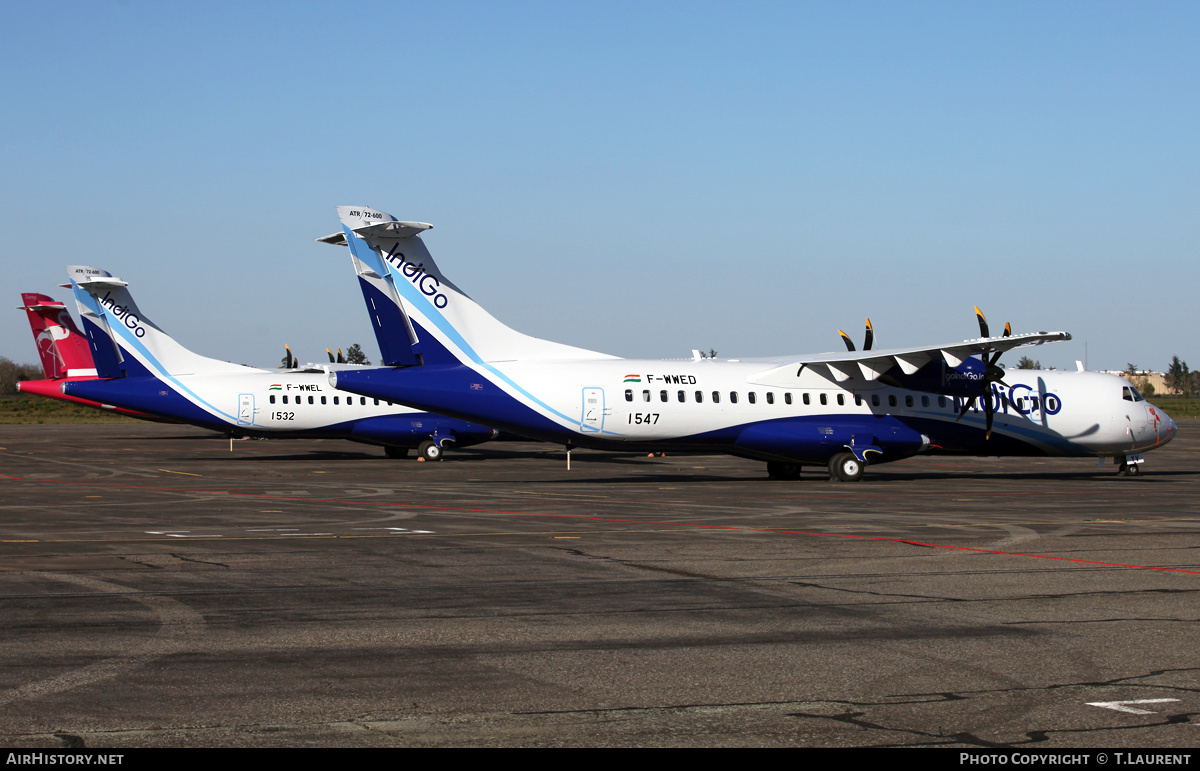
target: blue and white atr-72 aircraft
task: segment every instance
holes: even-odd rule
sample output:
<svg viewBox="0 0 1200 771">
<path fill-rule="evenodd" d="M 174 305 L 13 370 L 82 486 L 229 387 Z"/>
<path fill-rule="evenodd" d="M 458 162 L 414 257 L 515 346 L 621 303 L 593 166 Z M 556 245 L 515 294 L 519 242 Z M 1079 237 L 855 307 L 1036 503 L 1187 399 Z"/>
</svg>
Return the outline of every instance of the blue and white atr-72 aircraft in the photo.
<svg viewBox="0 0 1200 771">
<path fill-rule="evenodd" d="M 997 456 L 1109 456 L 1124 473 L 1136 473 L 1144 452 L 1172 440 L 1176 424 L 1118 376 L 1089 372 L 1005 370 L 995 365 L 1001 351 L 1071 338 L 1063 332 L 990 336 L 980 314 L 982 338 L 934 346 L 748 360 L 706 360 L 694 351 L 692 361 L 629 360 L 531 337 L 501 324 L 448 279 L 432 259 L 419 235 L 430 224 L 402 221 L 369 207 L 338 207 L 344 231 L 318 240 L 349 246 L 387 368 L 331 372 L 330 383 L 345 391 L 394 401 L 564 445 L 614 450 L 722 452 L 766 462 L 770 477 L 795 478 L 803 466 L 827 467 L 832 477 L 845 481 L 859 480 L 866 465 L 894 461 L 925 452 Z"/>
<path fill-rule="evenodd" d="M 187 350 L 159 328 L 135 304 L 125 283 L 108 272 L 87 266 L 69 266 L 68 272 L 99 379 L 65 382 L 61 388 L 64 395 L 89 399 L 204 427 L 234 436 L 338 438 L 383 446 L 390 457 L 403 457 L 414 446 L 423 460 L 441 460 L 444 447 L 477 445 L 497 436 L 493 429 L 452 418 L 429 414 L 383 400 L 348 393 L 329 386 L 328 370 L 355 367 L 347 364 L 295 368 L 274 372 L 208 358 Z"/>
</svg>

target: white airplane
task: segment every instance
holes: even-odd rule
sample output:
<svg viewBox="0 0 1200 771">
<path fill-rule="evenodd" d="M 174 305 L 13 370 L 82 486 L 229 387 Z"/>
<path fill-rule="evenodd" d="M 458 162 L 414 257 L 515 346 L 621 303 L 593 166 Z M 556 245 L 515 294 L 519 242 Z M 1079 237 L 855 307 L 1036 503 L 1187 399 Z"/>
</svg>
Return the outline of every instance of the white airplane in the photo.
<svg viewBox="0 0 1200 771">
<path fill-rule="evenodd" d="M 187 350 L 154 324 L 135 304 L 124 282 L 107 272 L 89 266 L 69 266 L 68 272 L 99 379 L 63 383 L 62 393 L 193 424 L 234 436 L 339 438 L 383 446 L 388 457 L 405 457 L 414 446 L 423 460 L 441 460 L 445 447 L 475 445 L 496 437 L 494 429 L 331 388 L 327 378 L 329 369 L 360 366 L 344 364 L 295 368 L 274 372 L 204 357 Z"/>
<path fill-rule="evenodd" d="M 530 337 L 501 324 L 449 280 L 436 265 L 418 234 L 432 225 L 402 221 L 369 207 L 338 207 L 343 232 L 317 240 L 348 246 L 389 368 L 331 372 L 330 383 L 345 391 L 396 401 L 563 445 L 613 450 L 722 452 L 766 462 L 771 478 L 797 478 L 802 466 L 825 466 L 834 479 L 858 481 L 866 466 L 926 453 L 985 455 L 1112 457 L 1122 473 L 1136 474 L 1145 452 L 1172 440 L 1176 424 L 1120 377 L 1092 372 L 1005 370 L 995 364 L 1003 350 L 1071 338 L 1064 332 L 990 336 L 980 313 L 980 339 L 916 348 L 856 351 L 752 360 L 707 360 L 694 350 L 692 361 L 630 360 Z"/>
</svg>

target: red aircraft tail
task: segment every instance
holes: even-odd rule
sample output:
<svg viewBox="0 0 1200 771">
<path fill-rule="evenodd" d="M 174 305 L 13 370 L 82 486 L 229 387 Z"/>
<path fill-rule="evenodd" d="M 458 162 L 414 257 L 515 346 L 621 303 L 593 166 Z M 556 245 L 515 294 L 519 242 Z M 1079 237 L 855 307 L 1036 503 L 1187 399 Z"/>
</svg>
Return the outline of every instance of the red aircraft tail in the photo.
<svg viewBox="0 0 1200 771">
<path fill-rule="evenodd" d="M 64 304 L 44 295 L 36 293 L 23 293 L 21 309 L 26 311 L 45 376 L 49 379 L 95 376 L 96 371 L 87 340 L 76 325 Z"/>
</svg>

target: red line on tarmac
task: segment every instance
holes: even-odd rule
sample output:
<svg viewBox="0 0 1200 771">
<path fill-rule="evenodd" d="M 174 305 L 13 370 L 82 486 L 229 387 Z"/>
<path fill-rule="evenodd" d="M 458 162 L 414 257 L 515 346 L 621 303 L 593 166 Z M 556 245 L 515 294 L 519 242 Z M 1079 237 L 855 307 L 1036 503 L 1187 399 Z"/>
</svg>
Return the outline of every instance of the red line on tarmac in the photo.
<svg viewBox="0 0 1200 771">
<path fill-rule="evenodd" d="M 909 539 L 862 535 L 740 527 L 736 526 L 638 520 L 593 516 L 482 509 L 425 504 L 306 498 L 223 491 L 197 490 L 163 487 L 63 480 L 32 480 L 0 474 L 4 478 L 22 481 L 113 488 L 162 491 L 174 493 L 187 493 L 222 494 L 239 497 L 353 505 L 373 505 L 383 507 L 397 507 L 517 516 L 570 519 L 618 523 L 703 529 L 826 537 L 891 542 L 923 547 L 967 551 L 998 555 L 1041 559 L 1106 566 L 1200 575 L 1200 571 L 1155 566 L 1109 562 L 1004 551 L 922 542 Z"/>
</svg>

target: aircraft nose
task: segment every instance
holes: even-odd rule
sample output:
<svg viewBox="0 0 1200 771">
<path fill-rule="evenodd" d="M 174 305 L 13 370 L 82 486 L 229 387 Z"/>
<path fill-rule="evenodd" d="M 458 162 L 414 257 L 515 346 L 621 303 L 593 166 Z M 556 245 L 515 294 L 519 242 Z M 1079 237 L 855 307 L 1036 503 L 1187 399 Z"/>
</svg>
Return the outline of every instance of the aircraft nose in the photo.
<svg viewBox="0 0 1200 771">
<path fill-rule="evenodd" d="M 1160 443 L 1164 444 L 1172 440 L 1178 432 L 1178 427 L 1175 421 L 1171 417 L 1161 410 L 1157 410 L 1161 419 L 1159 430 Z"/>
</svg>

